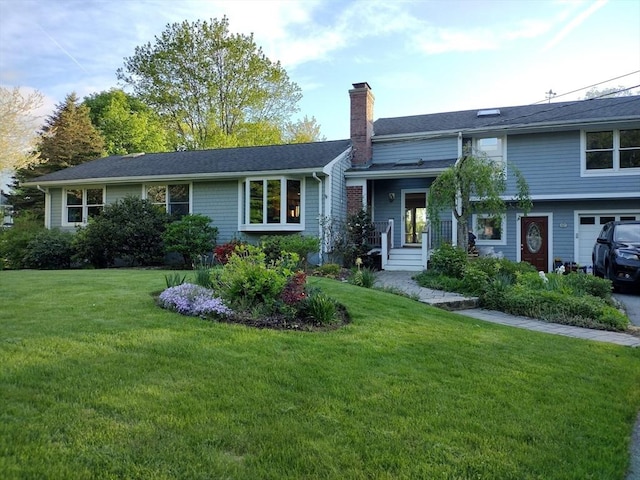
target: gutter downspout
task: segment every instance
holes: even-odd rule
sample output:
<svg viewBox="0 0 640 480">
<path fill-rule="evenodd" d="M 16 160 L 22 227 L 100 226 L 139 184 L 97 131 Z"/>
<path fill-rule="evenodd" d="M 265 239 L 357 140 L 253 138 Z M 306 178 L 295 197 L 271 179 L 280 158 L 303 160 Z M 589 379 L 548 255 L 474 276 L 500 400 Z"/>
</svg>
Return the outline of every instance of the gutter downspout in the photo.
<svg viewBox="0 0 640 480">
<path fill-rule="evenodd" d="M 319 264 L 322 265 L 323 263 L 323 250 L 325 241 L 323 234 L 322 206 L 323 183 L 322 179 L 318 177 L 317 173 L 313 171 L 312 176 L 318 183 L 318 218 L 320 245 L 319 252 Z"/>
<path fill-rule="evenodd" d="M 45 228 L 50 229 L 51 227 L 50 203 L 50 193 L 47 187 L 43 188 L 39 185 L 36 185 L 36 188 L 40 191 L 44 193 L 45 197 L 45 216 L 44 223 Z"/>
</svg>

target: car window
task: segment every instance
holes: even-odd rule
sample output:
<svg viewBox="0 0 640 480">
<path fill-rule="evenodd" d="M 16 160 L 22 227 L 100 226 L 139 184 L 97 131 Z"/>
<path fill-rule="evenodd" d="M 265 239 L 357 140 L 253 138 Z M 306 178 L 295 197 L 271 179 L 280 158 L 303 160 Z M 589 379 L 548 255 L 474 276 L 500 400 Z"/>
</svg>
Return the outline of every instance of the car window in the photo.
<svg viewBox="0 0 640 480">
<path fill-rule="evenodd" d="M 607 233 L 610 227 L 610 225 L 606 224 L 602 229 L 600 233 L 598 238 L 603 239 L 607 239 Z"/>
<path fill-rule="evenodd" d="M 627 225 L 618 225 L 614 232 L 614 241 L 622 243 L 640 243 L 640 224 L 629 224 Z"/>
</svg>

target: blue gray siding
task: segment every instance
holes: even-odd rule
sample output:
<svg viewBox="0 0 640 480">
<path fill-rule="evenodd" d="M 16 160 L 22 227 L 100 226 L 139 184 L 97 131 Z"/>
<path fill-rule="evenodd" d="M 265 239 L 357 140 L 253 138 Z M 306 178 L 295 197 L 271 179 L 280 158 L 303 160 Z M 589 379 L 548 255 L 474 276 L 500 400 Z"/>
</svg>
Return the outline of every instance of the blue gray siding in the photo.
<svg viewBox="0 0 640 480">
<path fill-rule="evenodd" d="M 227 181 L 194 183 L 192 186 L 192 197 L 193 201 L 192 208 L 192 213 L 204 215 L 208 217 L 212 220 L 212 225 L 218 228 L 218 243 L 228 242 L 235 237 L 238 237 L 238 210 L 239 186 L 237 180 Z"/>
<path fill-rule="evenodd" d="M 608 201 L 587 200 L 583 201 L 563 201 L 535 202 L 529 216 L 535 216 L 539 214 L 552 214 L 549 225 L 549 233 L 552 239 L 549 251 L 552 258 L 558 258 L 565 262 L 575 262 L 575 248 L 577 240 L 574 235 L 578 228 L 575 224 L 576 216 L 576 211 L 586 212 L 593 211 L 609 211 L 613 213 L 620 210 L 636 210 L 640 213 L 640 200 L 614 200 Z M 507 245 L 493 245 L 494 251 L 503 253 L 505 257 L 511 260 L 516 260 L 519 246 L 516 241 L 518 224 L 515 209 L 510 209 L 507 214 Z"/>
<path fill-rule="evenodd" d="M 346 208 L 346 187 L 345 172 L 350 166 L 350 159 L 348 155 L 345 155 L 344 158 L 337 162 L 333 167 L 328 180 L 331 186 L 330 192 L 324 192 L 331 195 L 331 212 L 327 212 L 324 214 L 340 221 L 346 220 L 347 213 Z"/>
<path fill-rule="evenodd" d="M 424 161 L 449 159 L 458 158 L 458 140 L 457 136 L 443 138 L 409 141 L 382 143 L 374 143 L 373 148 L 373 152 L 372 163 L 394 163 L 405 160 L 416 160 L 421 159 Z"/>
<path fill-rule="evenodd" d="M 415 189 L 428 189 L 435 178 L 427 178 L 398 179 L 376 180 L 374 183 L 373 221 L 386 221 L 390 219 L 394 219 L 394 245 L 398 247 L 403 243 L 401 238 L 403 217 L 401 196 L 402 190 Z M 389 199 L 389 193 L 395 193 L 395 199 L 392 203 Z"/>
<path fill-rule="evenodd" d="M 142 184 L 131 184 L 129 185 L 108 185 L 106 188 L 106 203 L 113 203 L 119 200 L 129 196 L 137 197 L 141 197 L 142 193 Z"/>
<path fill-rule="evenodd" d="M 594 194 L 603 194 L 616 192 L 620 193 L 624 192 L 640 194 L 640 175 L 606 175 L 594 177 L 581 177 L 581 154 L 580 135 L 579 131 L 520 135 L 512 135 L 507 138 L 507 163 L 514 165 L 521 171 L 528 183 L 531 195 L 583 195 L 587 197 Z M 515 190 L 515 185 L 511 174 L 508 194 L 513 194 Z"/>
</svg>

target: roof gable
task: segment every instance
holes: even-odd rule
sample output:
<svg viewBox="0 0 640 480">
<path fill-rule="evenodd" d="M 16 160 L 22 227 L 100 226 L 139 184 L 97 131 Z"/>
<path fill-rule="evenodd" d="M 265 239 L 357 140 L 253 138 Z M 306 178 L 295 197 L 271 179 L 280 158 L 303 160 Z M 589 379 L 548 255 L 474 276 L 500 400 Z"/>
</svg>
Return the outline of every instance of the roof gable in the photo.
<svg viewBox="0 0 640 480">
<path fill-rule="evenodd" d="M 216 176 L 248 174 L 252 172 L 259 172 L 291 170 L 308 170 L 321 169 L 348 149 L 351 144 L 350 139 L 333 141 L 296 144 L 206 150 L 184 151 L 104 157 L 33 179 L 28 184 L 58 183 L 68 181 L 106 181 L 110 179 L 168 177 L 174 176 L 178 178 Z"/>
<path fill-rule="evenodd" d="M 634 119 L 640 119 L 640 96 L 622 97 L 585 100 L 581 101 L 469 110 L 431 114 L 379 119 L 374 122 L 374 136 L 395 135 L 465 130 L 552 125 L 562 123 L 573 123 L 577 124 L 595 121 Z M 477 115 L 482 110 L 500 111 L 498 115 Z"/>
</svg>

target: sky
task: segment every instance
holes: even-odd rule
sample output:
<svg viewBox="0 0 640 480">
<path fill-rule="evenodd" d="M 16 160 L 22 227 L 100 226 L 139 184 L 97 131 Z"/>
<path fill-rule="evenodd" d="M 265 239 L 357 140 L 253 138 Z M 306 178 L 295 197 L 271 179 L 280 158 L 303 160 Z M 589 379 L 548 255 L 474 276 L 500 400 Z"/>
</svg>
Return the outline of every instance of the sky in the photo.
<svg viewBox="0 0 640 480">
<path fill-rule="evenodd" d="M 137 47 L 153 41 L 170 23 L 228 17 L 231 32 L 254 35 L 254 40 L 272 61 L 280 61 L 292 81 L 299 85 L 303 93 L 298 118 L 315 116 L 327 141 L 349 137 L 349 90 L 353 83 L 368 81 L 375 97 L 374 118 L 529 104 L 546 100 L 546 92 L 555 92 L 554 102 L 580 99 L 591 84 L 603 89 L 620 85 L 640 92 L 640 2 L 636 0 L 504 0 L 498 1 L 464 0 L 433 1 L 421 0 L 303 0 L 297 1 L 201 0 L 0 0 L 0 86 L 39 90 L 46 97 L 40 115 L 47 115 L 72 91 L 80 97 L 119 86 L 115 72 Z"/>
</svg>

